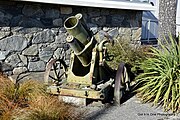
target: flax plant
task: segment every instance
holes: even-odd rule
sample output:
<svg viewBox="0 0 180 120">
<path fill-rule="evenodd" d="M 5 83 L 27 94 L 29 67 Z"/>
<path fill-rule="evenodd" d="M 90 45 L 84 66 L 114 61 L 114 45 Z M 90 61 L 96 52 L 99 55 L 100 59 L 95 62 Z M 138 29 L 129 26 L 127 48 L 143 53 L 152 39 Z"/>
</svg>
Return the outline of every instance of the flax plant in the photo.
<svg viewBox="0 0 180 120">
<path fill-rule="evenodd" d="M 174 40 L 172 36 L 169 36 L 169 42 L 166 38 L 165 40 L 166 44 L 163 44 L 159 41 L 160 48 L 152 48 L 152 49 L 150 54 L 154 57 L 149 58 L 142 63 L 141 65 L 141 69 L 145 72 L 141 74 L 137 77 L 138 84 L 141 87 L 136 91 L 138 91 L 141 98 L 144 102 L 153 102 L 153 105 L 163 106 L 164 110 L 166 111 L 171 110 L 174 112 L 178 112 L 180 107 L 180 56 L 180 45 Z"/>
</svg>

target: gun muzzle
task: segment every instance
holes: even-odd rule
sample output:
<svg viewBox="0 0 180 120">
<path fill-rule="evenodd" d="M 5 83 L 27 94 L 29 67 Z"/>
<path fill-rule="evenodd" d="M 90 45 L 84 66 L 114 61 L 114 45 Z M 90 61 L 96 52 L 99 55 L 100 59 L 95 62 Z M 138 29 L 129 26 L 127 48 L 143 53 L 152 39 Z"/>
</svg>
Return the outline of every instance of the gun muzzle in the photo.
<svg viewBox="0 0 180 120">
<path fill-rule="evenodd" d="M 72 16 L 68 18 L 67 18 L 64 23 L 64 26 L 68 33 L 72 35 L 84 45 L 84 46 L 87 45 L 91 38 L 90 37 L 90 36 L 86 30 L 83 26 L 80 21 L 81 18 L 82 20 L 82 17 L 76 16 Z"/>
</svg>

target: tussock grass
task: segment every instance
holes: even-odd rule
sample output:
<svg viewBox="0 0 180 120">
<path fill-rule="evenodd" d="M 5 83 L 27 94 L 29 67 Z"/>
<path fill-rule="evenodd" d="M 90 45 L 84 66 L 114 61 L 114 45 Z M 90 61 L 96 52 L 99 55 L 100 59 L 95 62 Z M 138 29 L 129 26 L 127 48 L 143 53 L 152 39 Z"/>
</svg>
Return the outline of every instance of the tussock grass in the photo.
<svg viewBox="0 0 180 120">
<path fill-rule="evenodd" d="M 73 106 L 72 105 L 61 102 L 57 99 L 58 98 L 53 96 L 49 97 L 45 96 L 40 96 L 29 104 L 31 105 L 30 106 L 27 111 L 28 111 L 26 115 L 26 119 L 24 120 L 77 120 L 81 118 L 83 114 L 84 113 L 79 111 L 79 113 L 77 112 L 78 110 Z"/>
<path fill-rule="evenodd" d="M 39 81 L 31 80 L 25 81 L 21 83 L 14 83 L 1 73 L 0 74 L 0 120 L 12 120 L 16 119 L 21 120 L 68 120 L 80 119 L 83 115 L 84 113 L 76 108 L 76 107 L 69 104 L 66 104 L 58 100 L 57 96 L 53 96 L 46 93 L 46 89 L 44 85 L 43 84 L 38 82 Z"/>
</svg>

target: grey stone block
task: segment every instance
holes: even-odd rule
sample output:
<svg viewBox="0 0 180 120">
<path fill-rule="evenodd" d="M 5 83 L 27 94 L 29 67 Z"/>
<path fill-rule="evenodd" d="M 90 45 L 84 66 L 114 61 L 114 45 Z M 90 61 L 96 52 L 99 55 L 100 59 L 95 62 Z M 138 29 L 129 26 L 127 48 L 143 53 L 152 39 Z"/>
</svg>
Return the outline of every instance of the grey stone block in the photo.
<svg viewBox="0 0 180 120">
<path fill-rule="evenodd" d="M 61 14 L 71 14 L 72 12 L 72 8 L 70 7 L 61 6 L 60 9 Z"/>
<path fill-rule="evenodd" d="M 54 53 L 53 57 L 59 59 L 63 59 L 61 58 L 65 57 L 65 52 L 63 48 L 58 48 Z"/>
<path fill-rule="evenodd" d="M 1 50 L 10 51 L 20 51 L 27 47 L 28 43 L 27 39 L 25 37 L 19 36 L 10 36 L 12 37 L 8 37 L 2 40 L 0 40 L 0 48 Z"/>
<path fill-rule="evenodd" d="M 0 61 L 5 60 L 6 57 L 9 53 L 9 51 L 0 51 Z"/>
<path fill-rule="evenodd" d="M 101 15 L 109 15 L 109 13 L 110 13 L 108 9 L 101 9 Z"/>
<path fill-rule="evenodd" d="M 64 44 L 62 43 L 51 43 L 49 46 L 54 50 L 56 50 L 58 48 L 63 48 L 64 46 Z"/>
<path fill-rule="evenodd" d="M 50 8 L 52 9 L 47 9 L 45 12 L 45 18 L 59 18 L 60 12 L 58 9 Z"/>
<path fill-rule="evenodd" d="M 21 61 L 18 55 L 19 54 L 13 54 L 9 56 L 5 59 L 5 63 L 6 63 L 12 66 L 13 67 L 17 67 L 18 65 Z"/>
<path fill-rule="evenodd" d="M 8 13 L 3 13 L 5 12 L 0 11 L 0 23 L 4 24 L 5 25 L 9 25 L 12 17 L 12 15 Z"/>
<path fill-rule="evenodd" d="M 52 18 L 41 18 L 40 20 L 44 26 L 48 27 L 52 27 L 53 26 L 53 22 Z"/>
<path fill-rule="evenodd" d="M 34 17 L 41 17 L 45 14 L 44 13 L 39 5 L 25 5 L 23 9 L 22 8 L 22 12 L 25 16 Z"/>
<path fill-rule="evenodd" d="M 124 16 L 122 15 L 113 15 L 112 17 L 111 24 L 114 26 L 121 26 L 124 19 Z"/>
<path fill-rule="evenodd" d="M 100 16 L 92 18 L 91 17 L 91 22 L 100 26 L 102 26 L 106 25 L 106 17 L 104 16 Z"/>
<path fill-rule="evenodd" d="M 89 17 L 95 17 L 100 16 L 100 9 L 94 8 L 87 8 Z"/>
<path fill-rule="evenodd" d="M 115 28 L 111 30 L 107 33 L 112 37 L 115 38 L 117 37 L 119 33 L 117 28 Z"/>
<path fill-rule="evenodd" d="M 63 24 L 62 18 L 58 18 L 58 19 L 53 20 L 53 25 L 56 26 L 60 27 L 64 25 Z"/>
<path fill-rule="evenodd" d="M 42 61 L 39 61 L 35 62 L 29 62 L 28 67 L 29 71 L 32 71 L 30 72 L 35 71 L 33 72 L 38 71 L 45 71 L 45 63 Z"/>
<path fill-rule="evenodd" d="M 56 35 L 60 34 L 59 33 L 59 27 L 57 28 L 51 28 L 51 31 Z"/>
<path fill-rule="evenodd" d="M 25 34 L 25 35 L 28 34 L 32 36 L 34 35 L 32 34 L 43 31 L 43 29 L 38 27 L 32 27 L 28 28 L 24 27 L 17 27 L 19 28 L 16 27 L 14 28 L 12 28 L 13 35 L 14 34 L 22 34 L 20 35 Z"/>
<path fill-rule="evenodd" d="M 1 30 L 0 35 L 0 39 L 1 39 L 8 36 L 9 34 L 10 36 L 10 27 L 0 27 L 0 32 Z"/>
<path fill-rule="evenodd" d="M 14 16 L 11 20 L 11 24 L 9 24 L 13 27 L 15 27 L 19 26 L 19 22 L 23 19 L 23 15 L 16 15 L 18 16 Z"/>
<path fill-rule="evenodd" d="M 55 43 L 59 43 L 63 44 L 66 43 L 66 38 L 67 36 L 63 33 L 59 34 L 59 35 L 55 37 Z"/>
<path fill-rule="evenodd" d="M 25 67 L 18 67 L 13 69 L 13 74 L 16 75 L 23 73 L 27 71 L 27 68 Z"/>
<path fill-rule="evenodd" d="M 10 65 L 4 62 L 0 63 L 1 68 L 0 69 L 0 70 L 4 72 L 7 71 L 12 71 L 13 69 L 14 68 Z"/>
<path fill-rule="evenodd" d="M 38 48 L 37 44 L 32 44 L 34 45 L 30 46 L 23 51 L 22 53 L 23 55 L 27 55 L 34 56 L 38 54 Z"/>
<path fill-rule="evenodd" d="M 24 65 L 27 65 L 28 61 L 27 57 L 23 55 L 19 55 L 20 60 L 21 60 Z"/>
<path fill-rule="evenodd" d="M 38 43 L 36 44 L 43 43 L 51 43 L 55 41 L 54 38 L 55 35 L 54 34 L 51 30 L 48 29 L 44 31 L 39 33 L 32 39 L 32 43 Z"/>
<path fill-rule="evenodd" d="M 48 62 L 53 55 L 53 51 L 54 52 L 52 48 L 50 47 L 46 47 L 39 50 L 39 58 L 43 61 Z"/>
<path fill-rule="evenodd" d="M 35 19 L 27 17 L 23 17 L 19 23 L 18 24 L 19 26 L 27 28 L 37 27 L 38 28 L 44 28 L 45 27 L 40 20 Z"/>
<path fill-rule="evenodd" d="M 28 57 L 28 62 L 36 62 L 40 60 L 39 56 L 28 56 L 27 59 Z"/>
</svg>

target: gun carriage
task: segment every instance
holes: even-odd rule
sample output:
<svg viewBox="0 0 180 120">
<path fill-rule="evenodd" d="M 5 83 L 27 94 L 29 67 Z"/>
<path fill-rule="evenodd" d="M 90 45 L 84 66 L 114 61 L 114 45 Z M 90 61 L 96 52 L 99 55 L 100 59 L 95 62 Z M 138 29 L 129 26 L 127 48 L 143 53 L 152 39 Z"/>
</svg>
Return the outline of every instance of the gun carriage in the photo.
<svg viewBox="0 0 180 120">
<path fill-rule="evenodd" d="M 48 88 L 48 92 L 62 96 L 67 96 L 72 97 L 89 99 L 96 100 L 100 100 L 103 102 L 111 101 L 112 100 L 116 103 L 120 104 L 120 101 L 125 91 L 129 91 L 129 86 L 130 80 L 127 68 L 125 63 L 120 63 L 117 70 L 114 70 L 107 65 L 106 61 L 108 60 L 107 49 L 105 45 L 111 41 L 109 39 L 98 41 L 95 38 L 92 33 L 88 28 L 85 23 L 83 19 L 82 14 L 77 14 L 66 19 L 64 23 L 65 28 L 69 34 L 66 40 L 72 50 L 70 58 L 70 64 L 71 65 L 67 66 L 62 58 L 60 59 L 51 59 L 47 64 L 45 73 L 44 78 L 45 83 L 49 86 Z"/>
</svg>

